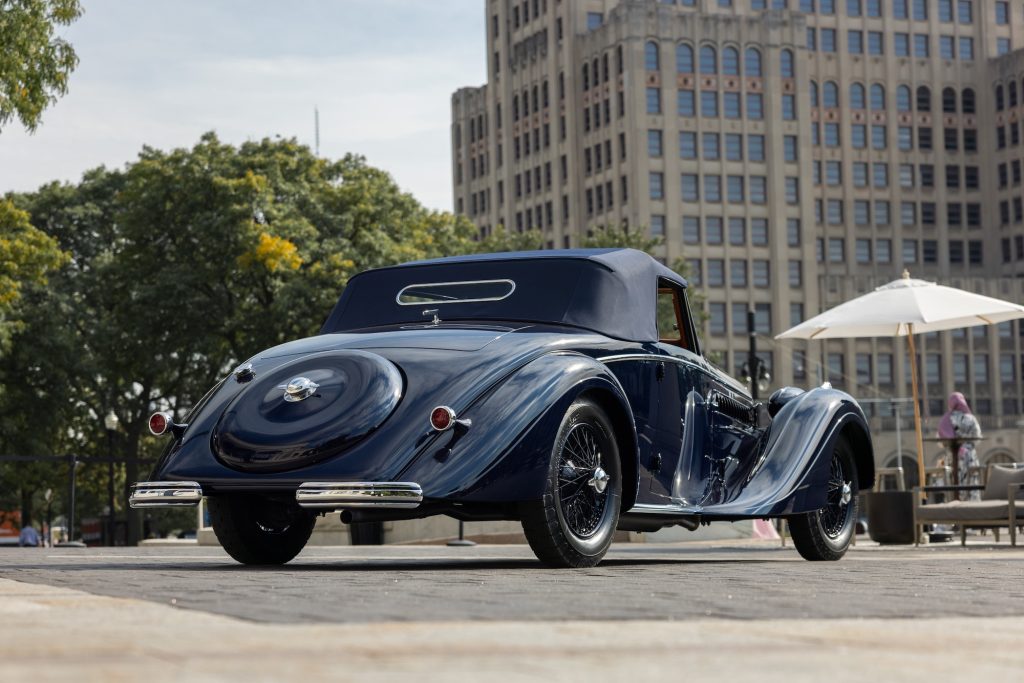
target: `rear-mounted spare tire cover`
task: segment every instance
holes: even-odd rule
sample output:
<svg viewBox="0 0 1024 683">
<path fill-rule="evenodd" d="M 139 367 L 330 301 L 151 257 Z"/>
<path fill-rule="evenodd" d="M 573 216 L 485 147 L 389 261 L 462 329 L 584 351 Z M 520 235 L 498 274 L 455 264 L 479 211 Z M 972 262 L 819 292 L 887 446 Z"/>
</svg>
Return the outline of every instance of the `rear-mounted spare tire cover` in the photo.
<svg viewBox="0 0 1024 683">
<path fill-rule="evenodd" d="M 402 376 L 394 364 L 376 354 L 355 350 L 326 352 L 304 357 L 256 377 L 228 404 L 213 431 L 212 446 L 219 459 L 231 468 L 251 472 L 274 472 L 297 468 L 338 455 L 380 426 L 392 413 L 400 401 L 403 387 Z M 286 400 L 286 386 L 296 378 L 305 378 L 318 385 L 309 396 L 296 400 Z"/>
</svg>

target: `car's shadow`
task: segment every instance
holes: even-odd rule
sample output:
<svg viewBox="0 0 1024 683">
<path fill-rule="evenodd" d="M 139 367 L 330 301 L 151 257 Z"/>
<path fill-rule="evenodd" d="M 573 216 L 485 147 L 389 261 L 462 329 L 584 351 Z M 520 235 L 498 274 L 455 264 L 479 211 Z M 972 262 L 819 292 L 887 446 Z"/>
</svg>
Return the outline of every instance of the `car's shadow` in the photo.
<svg viewBox="0 0 1024 683">
<path fill-rule="evenodd" d="M 271 566 L 248 566 L 239 564 L 227 558 L 223 561 L 209 560 L 190 562 L 153 560 L 145 562 L 104 561 L 99 558 L 92 562 L 32 564 L 18 564 L 7 569 L 8 578 L 16 579 L 19 572 L 86 571 L 100 572 L 113 571 L 138 571 L 151 572 L 172 571 L 176 573 L 226 571 L 236 573 L 259 572 L 302 573 L 315 572 L 382 572 L 393 571 L 408 572 L 526 570 L 553 572 L 597 572 L 608 569 L 668 565 L 757 565 L 779 561 L 753 558 L 698 559 L 694 558 L 617 558 L 604 560 L 597 567 L 572 570 L 547 567 L 536 560 L 511 558 L 479 559 L 400 559 L 392 558 L 370 559 L 355 559 L 331 558 L 318 561 L 300 558 L 285 565 Z"/>
</svg>

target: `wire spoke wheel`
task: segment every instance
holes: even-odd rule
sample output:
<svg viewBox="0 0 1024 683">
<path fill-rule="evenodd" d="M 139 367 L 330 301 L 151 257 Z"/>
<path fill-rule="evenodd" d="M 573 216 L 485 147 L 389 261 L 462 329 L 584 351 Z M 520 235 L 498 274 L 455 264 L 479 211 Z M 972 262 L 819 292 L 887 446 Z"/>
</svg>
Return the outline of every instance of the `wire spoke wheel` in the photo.
<svg viewBox="0 0 1024 683">
<path fill-rule="evenodd" d="M 619 449 L 611 420 L 599 404 L 581 397 L 569 406 L 554 437 L 542 499 L 521 503 L 521 518 L 524 532 L 531 547 L 542 562 L 553 567 L 592 567 L 599 563 L 612 541 L 617 524 L 622 493 L 622 478 Z"/>
<path fill-rule="evenodd" d="M 833 454 L 830 476 L 827 488 L 827 503 L 820 513 L 819 519 L 823 532 L 830 538 L 838 538 L 842 533 L 851 515 L 854 507 L 850 505 L 851 493 L 850 477 L 844 471 L 841 459 L 838 454 Z"/>
<path fill-rule="evenodd" d="M 844 555 L 853 539 L 857 516 L 857 498 L 859 483 L 852 447 L 847 439 L 840 437 L 834 446 L 825 487 L 825 503 L 819 510 L 791 517 L 789 521 L 791 533 L 797 550 L 805 559 L 817 561 L 836 561 Z"/>
<path fill-rule="evenodd" d="M 602 467 L 602 457 L 594 427 L 581 421 L 572 427 L 559 454 L 558 466 L 558 503 L 569 530 L 579 538 L 590 538 L 599 527 L 607 502 L 607 475 Z"/>
</svg>

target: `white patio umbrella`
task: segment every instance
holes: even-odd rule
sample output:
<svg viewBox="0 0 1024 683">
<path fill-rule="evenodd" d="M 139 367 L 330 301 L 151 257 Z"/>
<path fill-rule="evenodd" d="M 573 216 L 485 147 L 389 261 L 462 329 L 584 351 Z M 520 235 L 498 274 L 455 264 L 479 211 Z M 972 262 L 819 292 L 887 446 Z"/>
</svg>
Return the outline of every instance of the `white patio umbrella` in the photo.
<svg viewBox="0 0 1024 683">
<path fill-rule="evenodd" d="M 1024 317 L 1024 306 L 917 279 L 911 279 L 908 272 L 904 270 L 903 277 L 822 313 L 778 335 L 775 339 L 817 339 L 907 336 L 910 356 L 919 481 L 925 485 L 922 431 L 918 398 L 918 385 L 916 355 L 913 335 L 1001 322 Z"/>
</svg>

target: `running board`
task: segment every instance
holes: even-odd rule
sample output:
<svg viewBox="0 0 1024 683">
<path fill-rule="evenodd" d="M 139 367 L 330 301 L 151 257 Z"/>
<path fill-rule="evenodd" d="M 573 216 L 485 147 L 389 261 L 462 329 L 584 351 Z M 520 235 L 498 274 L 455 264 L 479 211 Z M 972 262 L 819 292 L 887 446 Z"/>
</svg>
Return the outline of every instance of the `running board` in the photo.
<svg viewBox="0 0 1024 683">
<path fill-rule="evenodd" d="M 174 482 L 140 482 L 132 485 L 129 500 L 130 507 L 134 509 L 143 508 L 172 507 L 195 507 L 201 502 L 203 495 L 200 484 L 196 482 L 180 481 Z"/>
<path fill-rule="evenodd" d="M 335 510 L 353 508 L 400 509 L 418 507 L 423 499 L 421 485 L 413 482 L 308 482 L 300 485 L 296 492 L 296 501 L 302 508 Z"/>
</svg>

